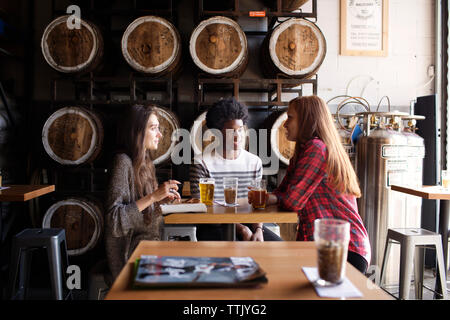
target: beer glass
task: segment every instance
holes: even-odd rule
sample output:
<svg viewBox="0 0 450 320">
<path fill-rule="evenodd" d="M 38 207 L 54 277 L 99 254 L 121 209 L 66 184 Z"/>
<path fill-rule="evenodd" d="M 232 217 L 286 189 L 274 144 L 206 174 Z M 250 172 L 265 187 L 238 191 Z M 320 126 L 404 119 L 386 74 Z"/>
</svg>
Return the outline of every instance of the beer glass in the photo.
<svg viewBox="0 0 450 320">
<path fill-rule="evenodd" d="M 441 176 L 441 180 L 442 188 L 448 191 L 450 191 L 450 171 L 448 170 L 442 170 Z"/>
<path fill-rule="evenodd" d="M 257 180 L 252 180 L 252 182 L 250 190 L 252 201 L 252 207 L 255 209 L 264 209 L 266 205 L 266 197 L 267 193 L 266 186 L 266 180 L 262 179 L 255 179 Z"/>
<path fill-rule="evenodd" d="M 318 269 L 319 279 L 315 281 L 318 286 L 332 286 L 340 284 L 345 279 L 345 270 L 347 258 L 348 248 L 350 237 L 350 223 L 346 221 L 337 219 L 316 219 L 314 222 L 314 240 L 316 245 L 318 258 Z"/>
<path fill-rule="evenodd" d="M 206 205 L 208 206 L 212 206 L 213 205 L 214 197 L 214 191 L 215 179 L 213 178 L 200 178 L 199 184 L 200 192 L 200 201 Z"/>
<path fill-rule="evenodd" d="M 224 196 L 226 206 L 227 205 L 233 205 L 237 204 L 237 200 L 238 182 L 238 178 L 223 178 Z"/>
</svg>

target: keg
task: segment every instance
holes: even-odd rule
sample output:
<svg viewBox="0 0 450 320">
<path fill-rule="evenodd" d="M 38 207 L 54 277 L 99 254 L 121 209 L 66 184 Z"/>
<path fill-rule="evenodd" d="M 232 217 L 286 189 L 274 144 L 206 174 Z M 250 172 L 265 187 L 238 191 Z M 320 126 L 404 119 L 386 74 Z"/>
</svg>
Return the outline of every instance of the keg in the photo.
<svg viewBox="0 0 450 320">
<path fill-rule="evenodd" d="M 363 118 L 364 134 L 358 141 L 356 147 L 356 170 L 360 185 L 362 195 L 358 200 L 358 209 L 368 233 L 372 251 L 372 259 L 371 264 L 381 268 L 388 228 L 420 227 L 421 205 L 416 205 L 405 195 L 391 190 L 390 185 L 408 185 L 412 183 L 421 184 L 423 168 L 421 164 L 423 160 L 424 152 L 423 142 L 419 145 L 416 138 L 413 148 L 409 145 L 412 141 L 402 132 L 401 123 L 401 118 L 409 115 L 398 112 L 365 112 L 355 114 Z M 386 280 L 388 284 L 398 281 L 398 273 L 399 254 L 395 254 L 390 259 L 387 269 Z M 416 156 L 410 151 L 414 149 L 419 152 Z"/>
<path fill-rule="evenodd" d="M 160 129 L 162 136 L 159 141 L 157 150 L 150 150 L 151 157 L 155 166 L 166 163 L 170 158 L 176 144 L 176 139 L 173 139 L 173 133 L 177 131 L 180 127 L 178 118 L 173 112 L 166 108 L 162 107 L 155 107 L 158 118 Z"/>
<path fill-rule="evenodd" d="M 123 35 L 121 43 L 123 57 L 134 70 L 155 76 L 161 76 L 167 74 L 175 74 L 180 70 L 181 62 L 181 46 L 180 35 L 172 23 L 160 17 L 154 16 L 144 16 L 136 19 L 128 26 Z"/>
<path fill-rule="evenodd" d="M 80 18 L 80 28 L 69 29 L 67 21 L 72 17 L 68 15 L 55 18 L 46 28 L 41 39 L 41 47 L 44 58 L 49 65 L 57 71 L 64 73 L 81 73 L 94 70 L 100 63 L 103 53 L 103 39 L 98 27 L 92 23 Z"/>
<path fill-rule="evenodd" d="M 274 78 L 279 74 L 289 77 L 306 79 L 311 77 L 317 72 L 325 57 L 326 51 L 326 43 L 325 38 L 320 29 L 313 23 L 305 19 L 296 18 L 287 20 L 271 30 L 265 38 L 261 47 L 262 71 L 267 78 Z"/>
<path fill-rule="evenodd" d="M 229 18 L 220 16 L 216 16 L 201 22 L 194 30 L 191 35 L 189 47 L 192 60 L 199 69 L 208 74 L 214 76 L 227 77 L 240 76 L 245 70 L 248 60 L 248 52 L 246 35 L 235 21 Z"/>
<path fill-rule="evenodd" d="M 61 228 L 65 229 L 68 255 L 81 255 L 93 249 L 100 241 L 103 235 L 104 225 L 102 208 L 98 201 L 93 199 L 81 198 L 70 198 L 59 201 L 54 204 L 47 210 L 42 223 L 42 228 Z"/>
<path fill-rule="evenodd" d="M 285 128 L 284 129 L 284 124 L 287 119 L 287 112 L 283 111 L 274 111 L 264 122 L 264 128 L 268 130 L 268 143 L 271 147 L 272 152 L 276 155 L 280 162 L 286 165 L 289 165 L 290 158 L 294 155 L 295 149 L 295 142 L 287 140 L 287 132 Z"/>
<path fill-rule="evenodd" d="M 42 141 L 46 152 L 52 159 L 64 165 L 77 165 L 94 161 L 100 152 L 102 147 L 104 134 L 103 130 L 103 126 L 99 116 L 94 112 L 82 107 L 64 107 L 53 113 L 46 121 L 43 127 L 42 134 Z"/>
</svg>

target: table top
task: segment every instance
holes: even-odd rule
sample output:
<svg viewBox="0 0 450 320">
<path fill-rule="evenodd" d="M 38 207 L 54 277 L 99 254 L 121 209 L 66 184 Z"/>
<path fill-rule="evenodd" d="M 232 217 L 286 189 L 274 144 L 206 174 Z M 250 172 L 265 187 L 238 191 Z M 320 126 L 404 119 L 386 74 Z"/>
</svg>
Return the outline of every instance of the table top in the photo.
<svg viewBox="0 0 450 320">
<path fill-rule="evenodd" d="M 446 190 L 441 186 L 429 186 L 415 187 L 405 186 L 391 185 L 392 190 L 412 195 L 421 197 L 425 199 L 446 200 L 450 200 L 450 190 Z"/>
<path fill-rule="evenodd" d="M 20 201 L 24 202 L 51 192 L 55 191 L 55 185 L 6 185 L 3 187 L 10 187 L 6 189 L 0 190 L 0 201 L 9 202 L 13 202 Z"/>
<path fill-rule="evenodd" d="M 279 209 L 276 205 L 267 206 L 265 209 L 253 209 L 246 198 L 238 199 L 238 207 L 227 207 L 217 204 L 207 207 L 207 212 L 203 213 L 173 213 L 164 217 L 164 222 L 167 224 L 189 224 L 240 223 L 298 223 L 297 213 Z"/>
<path fill-rule="evenodd" d="M 313 287 L 301 269 L 305 266 L 316 267 L 317 254 L 314 242 L 235 242 L 215 241 L 196 242 L 174 241 L 141 241 L 124 267 L 106 296 L 107 300 L 125 299 L 140 300 L 240 300 L 308 300 L 325 299 L 318 296 Z M 253 258 L 266 273 L 269 282 L 254 288 L 190 288 L 134 290 L 130 288 L 134 260 L 144 254 L 151 255 L 180 256 L 207 256 L 212 257 L 249 256 Z M 378 287 L 351 265 L 347 263 L 346 276 L 362 293 L 363 297 L 357 299 L 369 299 L 373 300 L 388 299 L 394 299 Z M 367 286 L 369 280 L 371 287 Z"/>
</svg>

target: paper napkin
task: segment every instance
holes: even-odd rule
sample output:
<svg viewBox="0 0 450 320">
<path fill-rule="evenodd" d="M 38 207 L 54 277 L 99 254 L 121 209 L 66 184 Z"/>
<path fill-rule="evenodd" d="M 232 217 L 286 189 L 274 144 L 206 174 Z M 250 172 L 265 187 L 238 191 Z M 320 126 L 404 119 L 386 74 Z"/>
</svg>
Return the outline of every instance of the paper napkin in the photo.
<svg viewBox="0 0 450 320">
<path fill-rule="evenodd" d="M 318 271 L 316 267 L 303 267 L 302 269 L 309 281 L 314 285 L 316 293 L 321 297 L 332 298 L 348 298 L 363 297 L 362 293 L 356 288 L 348 278 L 345 278 L 341 284 L 335 286 L 329 287 L 321 287 L 315 285 L 315 281 L 319 278 Z"/>
</svg>

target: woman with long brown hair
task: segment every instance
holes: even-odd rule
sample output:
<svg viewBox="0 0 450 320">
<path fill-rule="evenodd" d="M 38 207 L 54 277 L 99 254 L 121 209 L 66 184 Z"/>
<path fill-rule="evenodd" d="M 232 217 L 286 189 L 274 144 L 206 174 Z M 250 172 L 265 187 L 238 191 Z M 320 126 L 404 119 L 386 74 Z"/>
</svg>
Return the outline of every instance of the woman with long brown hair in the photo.
<svg viewBox="0 0 450 320">
<path fill-rule="evenodd" d="M 285 176 L 278 188 L 267 197 L 267 204 L 278 204 L 286 209 L 298 212 L 299 222 L 297 229 L 297 241 L 313 241 L 314 219 L 331 218 L 344 220 L 350 222 L 350 240 L 348 254 L 348 261 L 363 273 L 367 270 L 371 256 L 371 249 L 367 233 L 357 209 L 356 198 L 361 196 L 358 180 L 347 154 L 344 149 L 327 105 L 322 99 L 316 96 L 297 97 L 290 101 L 287 113 L 288 117 L 284 125 L 287 131 L 287 139 L 296 142 L 294 155 L 291 159 Z"/>
<path fill-rule="evenodd" d="M 108 263 L 112 276 L 116 277 L 137 245 L 141 240 L 160 240 L 162 233 L 163 221 L 158 202 L 180 199 L 177 186 L 179 182 L 175 180 L 168 181 L 159 186 L 155 174 L 155 168 L 150 156 L 150 150 L 156 150 L 162 134 L 159 130 L 159 123 L 156 111 L 153 105 L 133 105 L 127 111 L 127 116 L 119 131 L 118 138 L 119 149 L 114 158 L 106 200 L 105 238 Z"/>
</svg>

